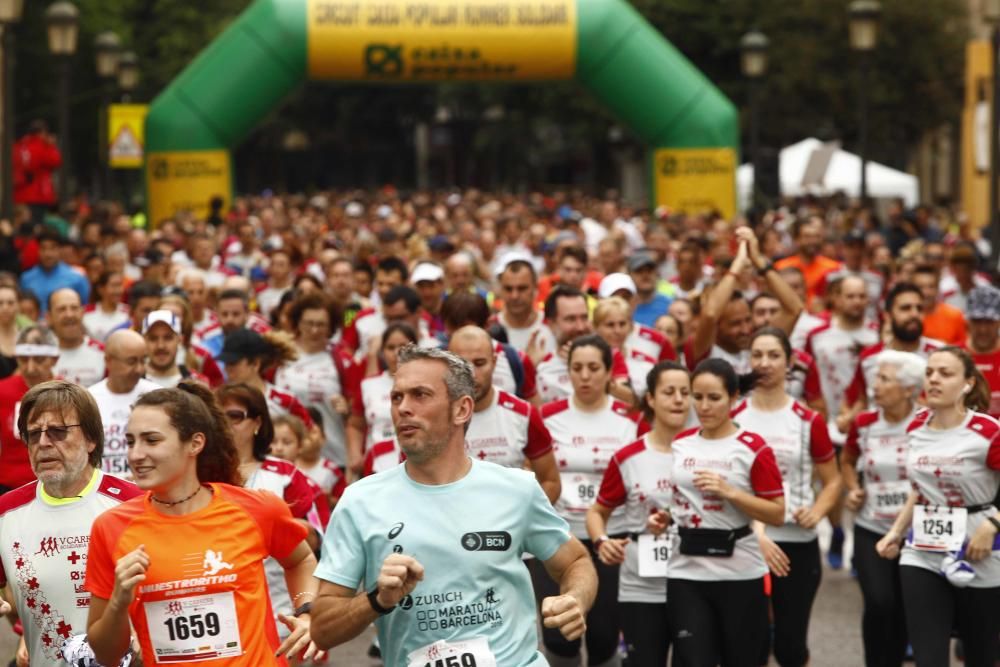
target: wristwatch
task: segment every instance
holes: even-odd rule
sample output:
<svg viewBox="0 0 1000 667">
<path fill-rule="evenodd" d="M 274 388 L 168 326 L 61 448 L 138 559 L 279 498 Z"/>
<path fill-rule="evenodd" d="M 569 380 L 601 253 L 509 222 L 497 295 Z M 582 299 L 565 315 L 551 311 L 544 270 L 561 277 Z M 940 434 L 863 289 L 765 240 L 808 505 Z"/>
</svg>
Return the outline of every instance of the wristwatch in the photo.
<svg viewBox="0 0 1000 667">
<path fill-rule="evenodd" d="M 378 593 L 378 588 L 376 587 L 367 594 L 368 601 L 373 610 L 381 616 L 391 613 L 396 607 L 386 608 L 380 605 L 377 599 Z"/>
<path fill-rule="evenodd" d="M 599 552 L 600 546 L 605 542 L 609 540 L 610 538 L 606 533 L 593 541 L 593 549 L 595 552 Z"/>
<path fill-rule="evenodd" d="M 992 524 L 1000 535 L 1000 520 L 993 516 L 986 516 L 986 520 Z"/>
<path fill-rule="evenodd" d="M 302 615 L 311 613 L 311 601 L 308 601 L 294 610 L 293 615 L 294 617 L 298 617 Z"/>
</svg>

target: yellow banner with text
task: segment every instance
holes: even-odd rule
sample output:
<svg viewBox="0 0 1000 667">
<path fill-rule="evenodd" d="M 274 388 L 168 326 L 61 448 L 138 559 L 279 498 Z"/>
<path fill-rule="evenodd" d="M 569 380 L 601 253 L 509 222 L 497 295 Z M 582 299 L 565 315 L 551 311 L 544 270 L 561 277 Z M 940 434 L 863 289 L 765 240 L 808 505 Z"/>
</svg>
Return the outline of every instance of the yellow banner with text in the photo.
<svg viewBox="0 0 1000 667">
<path fill-rule="evenodd" d="M 231 157 L 227 150 L 205 150 L 199 151 L 160 152 L 149 154 L 146 164 L 146 179 L 150 221 L 154 227 L 162 221 L 184 212 L 188 212 L 203 219 L 208 214 L 210 201 L 214 197 L 220 197 L 224 200 L 223 210 L 227 210 L 230 203 L 232 188 Z"/>
<path fill-rule="evenodd" d="M 108 109 L 108 154 L 111 167 L 121 169 L 140 169 L 143 164 L 144 136 L 144 125 L 149 106 L 144 104 L 111 104 Z"/>
<path fill-rule="evenodd" d="M 657 206 L 666 206 L 672 211 L 695 213 L 717 210 L 725 218 L 730 219 L 736 214 L 736 152 L 729 148 L 664 148 L 655 150 L 653 157 L 654 163 L 653 175 L 654 199 Z"/>
<path fill-rule="evenodd" d="M 380 81 L 505 80 L 547 80 L 571 78 L 575 72 L 577 29 L 576 0 L 310 0 L 308 4 L 308 68 L 311 79 Z"/>
</svg>

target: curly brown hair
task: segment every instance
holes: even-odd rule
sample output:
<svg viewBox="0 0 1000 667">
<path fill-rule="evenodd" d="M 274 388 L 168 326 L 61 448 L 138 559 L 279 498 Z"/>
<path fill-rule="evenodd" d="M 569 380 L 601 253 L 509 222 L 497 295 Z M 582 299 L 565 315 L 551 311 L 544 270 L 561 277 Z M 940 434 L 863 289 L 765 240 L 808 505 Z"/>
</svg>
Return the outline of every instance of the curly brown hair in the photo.
<svg viewBox="0 0 1000 667">
<path fill-rule="evenodd" d="M 183 380 L 174 388 L 157 389 L 142 395 L 135 403 L 135 407 L 159 407 L 166 413 L 173 428 L 177 430 L 181 441 L 189 441 L 196 432 L 204 434 L 206 443 L 197 460 L 197 473 L 200 483 L 217 482 L 239 486 L 243 484 L 239 471 L 239 458 L 228 421 L 212 391 L 200 382 L 189 380 Z"/>
<path fill-rule="evenodd" d="M 296 298 L 290 308 L 288 315 L 293 331 L 297 334 L 300 321 L 305 311 L 314 309 L 323 310 L 327 313 L 329 319 L 331 336 L 339 329 L 342 322 L 342 315 L 336 305 L 322 292 L 308 292 Z"/>
</svg>

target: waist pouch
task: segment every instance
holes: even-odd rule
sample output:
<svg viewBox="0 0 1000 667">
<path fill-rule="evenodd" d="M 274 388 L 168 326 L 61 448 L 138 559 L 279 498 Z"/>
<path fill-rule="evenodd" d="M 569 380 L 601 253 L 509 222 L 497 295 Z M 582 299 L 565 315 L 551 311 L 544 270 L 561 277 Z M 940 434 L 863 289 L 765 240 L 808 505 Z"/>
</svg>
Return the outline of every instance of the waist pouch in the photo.
<svg viewBox="0 0 1000 667">
<path fill-rule="evenodd" d="M 705 529 L 679 528 L 680 543 L 679 548 L 681 554 L 693 556 L 730 557 L 734 554 L 735 541 L 752 533 L 749 525 L 735 529 Z"/>
</svg>

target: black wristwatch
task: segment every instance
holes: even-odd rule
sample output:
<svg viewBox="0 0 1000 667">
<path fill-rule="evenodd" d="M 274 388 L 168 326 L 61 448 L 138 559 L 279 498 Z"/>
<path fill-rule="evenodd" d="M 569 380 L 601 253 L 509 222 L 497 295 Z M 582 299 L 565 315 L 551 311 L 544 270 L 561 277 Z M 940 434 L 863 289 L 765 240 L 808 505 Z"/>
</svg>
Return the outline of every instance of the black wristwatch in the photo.
<svg viewBox="0 0 1000 667">
<path fill-rule="evenodd" d="M 773 262 L 769 262 L 764 267 L 757 270 L 758 275 L 763 276 L 769 272 L 775 269 Z"/>
<path fill-rule="evenodd" d="M 987 516 L 986 519 L 989 522 L 995 527 L 1000 535 L 1000 520 L 999 520 L 993 516 Z"/>
<path fill-rule="evenodd" d="M 378 588 L 376 587 L 367 594 L 368 601 L 373 610 L 381 616 L 391 613 L 396 607 L 386 608 L 380 605 L 377 599 L 378 593 Z"/>
<path fill-rule="evenodd" d="M 293 615 L 294 617 L 298 617 L 302 615 L 311 613 L 311 601 L 308 601 L 294 610 Z"/>
</svg>

